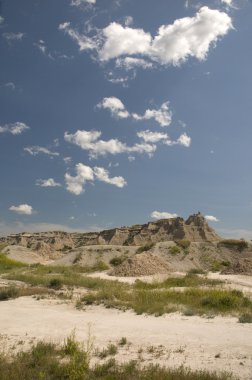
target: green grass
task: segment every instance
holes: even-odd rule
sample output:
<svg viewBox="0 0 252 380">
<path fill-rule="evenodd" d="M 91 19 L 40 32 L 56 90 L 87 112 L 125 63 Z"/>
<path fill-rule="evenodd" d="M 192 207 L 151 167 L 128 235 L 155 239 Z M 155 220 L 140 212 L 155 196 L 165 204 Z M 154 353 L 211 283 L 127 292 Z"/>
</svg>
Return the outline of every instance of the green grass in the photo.
<svg viewBox="0 0 252 380">
<path fill-rule="evenodd" d="M 7 301 L 7 300 L 16 298 L 24 296 L 38 295 L 47 294 L 49 293 L 48 289 L 42 288 L 34 288 L 36 287 L 29 288 L 20 288 L 14 287 L 10 286 L 12 287 L 6 287 L 0 288 L 0 301 Z"/>
<path fill-rule="evenodd" d="M 221 289 L 219 286 L 223 283 L 219 280 L 212 280 L 202 276 L 198 276 L 194 274 L 188 274 L 183 277 L 171 277 L 162 282 L 147 283 L 139 281 L 132 285 L 124 283 L 85 276 L 79 267 L 44 267 L 40 265 L 30 268 L 19 268 L 15 271 L 4 276 L 9 279 L 22 281 L 32 286 L 41 286 L 55 289 L 54 282 L 57 288 L 62 286 L 71 287 L 81 287 L 90 290 L 85 296 L 78 301 L 78 308 L 83 308 L 83 306 L 93 304 L 102 304 L 107 308 L 111 307 L 123 310 L 132 309 L 139 314 L 145 313 L 157 315 L 178 311 L 185 313 L 189 312 L 196 315 L 213 314 L 226 314 L 240 316 L 247 313 L 252 313 L 252 302 L 244 296 L 242 292 Z M 172 288 L 178 287 L 185 288 L 180 291 Z"/>
<path fill-rule="evenodd" d="M 22 263 L 15 260 L 13 260 L 9 258 L 5 255 L 0 253 L 0 273 L 4 273 L 5 272 L 10 271 L 17 268 L 22 268 L 27 267 L 27 264 Z"/>
<path fill-rule="evenodd" d="M 82 346 L 71 337 L 70 344 L 68 339 L 64 346 L 57 346 L 52 343 L 39 342 L 31 347 L 28 351 L 10 355 L 5 354 L 0 352 L 0 376 L 1 380 L 134 380 L 233 380 L 236 378 L 229 373 L 212 373 L 203 370 L 199 371 L 194 371 L 182 366 L 177 369 L 171 369 L 162 367 L 158 365 L 142 365 L 137 361 L 133 361 L 123 364 L 119 364 L 113 359 L 108 360 L 102 364 L 98 364 L 94 367 L 90 367 L 90 352 Z"/>
<path fill-rule="evenodd" d="M 137 280 L 135 283 L 135 289 L 160 289 L 164 288 L 181 287 L 195 287 L 204 286 L 211 287 L 219 285 L 224 283 L 220 280 L 215 280 L 209 279 L 206 277 L 201 277 L 190 273 L 182 277 L 172 277 L 168 278 L 164 281 L 160 282 L 154 282 L 150 283 L 142 282 L 141 280 Z"/>
<path fill-rule="evenodd" d="M 170 247 L 169 248 L 169 253 L 173 255 L 179 254 L 181 252 L 179 247 L 175 245 Z"/>
</svg>

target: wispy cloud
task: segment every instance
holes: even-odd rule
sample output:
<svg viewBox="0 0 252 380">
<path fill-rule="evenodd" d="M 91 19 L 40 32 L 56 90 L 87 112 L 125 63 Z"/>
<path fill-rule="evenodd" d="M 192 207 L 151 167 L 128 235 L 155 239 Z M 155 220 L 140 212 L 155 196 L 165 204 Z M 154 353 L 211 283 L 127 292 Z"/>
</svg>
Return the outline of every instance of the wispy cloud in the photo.
<svg viewBox="0 0 252 380">
<path fill-rule="evenodd" d="M 11 43 L 12 42 L 16 42 L 20 41 L 24 38 L 25 34 L 25 33 L 18 32 L 18 33 L 9 32 L 5 32 L 4 34 L 3 32 L 3 36 L 7 41 L 7 42 Z"/>
<path fill-rule="evenodd" d="M 17 123 L 6 124 L 2 126 L 0 126 L 0 134 L 3 133 L 9 133 L 13 135 L 19 135 L 23 133 L 25 131 L 31 128 L 24 123 L 20 122 L 15 122 Z"/>
<path fill-rule="evenodd" d="M 28 146 L 30 147 L 25 147 L 24 150 L 26 152 L 33 156 L 36 156 L 40 154 L 44 154 L 49 156 L 52 157 L 59 156 L 59 154 L 58 152 L 54 152 L 45 147 L 37 146 Z"/>
<path fill-rule="evenodd" d="M 12 82 L 8 82 L 6 83 L 5 83 L 1 85 L 0 84 L 0 88 L 6 88 L 10 89 L 14 91 L 16 88 L 15 84 Z"/>
</svg>

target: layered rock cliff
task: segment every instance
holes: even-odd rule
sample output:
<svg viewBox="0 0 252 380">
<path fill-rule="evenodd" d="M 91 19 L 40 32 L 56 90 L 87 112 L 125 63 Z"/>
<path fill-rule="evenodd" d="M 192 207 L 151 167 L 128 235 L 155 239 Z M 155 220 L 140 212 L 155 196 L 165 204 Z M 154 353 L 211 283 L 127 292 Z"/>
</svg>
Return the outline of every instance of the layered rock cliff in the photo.
<svg viewBox="0 0 252 380">
<path fill-rule="evenodd" d="M 53 251 L 59 251 L 63 252 L 71 249 L 89 245 L 132 245 L 134 246 L 143 245 L 150 242 L 158 242 L 182 239 L 186 239 L 192 242 L 210 242 L 219 241 L 220 237 L 216 233 L 208 224 L 202 214 L 198 213 L 189 217 L 186 221 L 180 217 L 169 219 L 164 219 L 141 225 L 134 225 L 130 227 L 126 227 L 116 228 L 99 232 L 83 233 L 70 233 L 58 231 L 51 232 L 31 233 L 26 233 L 14 234 L 0 239 L 0 243 L 11 245 L 20 245 L 45 254 L 48 254 Z"/>
</svg>

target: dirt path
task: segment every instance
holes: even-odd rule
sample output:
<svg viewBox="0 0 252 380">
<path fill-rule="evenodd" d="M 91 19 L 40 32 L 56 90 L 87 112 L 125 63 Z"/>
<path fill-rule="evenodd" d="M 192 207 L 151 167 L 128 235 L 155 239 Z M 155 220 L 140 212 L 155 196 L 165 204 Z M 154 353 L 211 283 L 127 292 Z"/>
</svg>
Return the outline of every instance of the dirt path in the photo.
<svg viewBox="0 0 252 380">
<path fill-rule="evenodd" d="M 136 359 L 139 355 L 139 348 L 143 348 L 142 358 L 148 362 L 152 361 L 170 366 L 178 366 L 183 364 L 192 368 L 206 368 L 210 370 L 226 370 L 234 372 L 240 380 L 252 380 L 252 324 L 237 324 L 237 319 L 217 317 L 213 319 L 206 319 L 198 317 L 185 317 L 178 314 L 173 314 L 160 317 L 146 316 L 139 316 L 131 312 L 120 312 L 116 310 L 91 306 L 83 311 L 79 311 L 71 304 L 64 304 L 54 300 L 43 300 L 37 301 L 33 298 L 25 297 L 0 303 L 0 338 L 3 342 L 2 347 L 17 345 L 21 348 L 20 341 L 31 341 L 32 338 L 50 340 L 60 342 L 75 329 L 77 338 L 82 341 L 86 340 L 90 323 L 92 334 L 95 338 L 95 345 L 100 348 L 107 345 L 111 341 L 115 344 L 122 336 L 132 343 L 129 347 L 120 349 L 116 358 L 121 361 L 127 361 L 131 359 Z M 147 347 L 160 345 L 165 346 L 158 349 L 162 353 L 158 355 Z"/>
</svg>

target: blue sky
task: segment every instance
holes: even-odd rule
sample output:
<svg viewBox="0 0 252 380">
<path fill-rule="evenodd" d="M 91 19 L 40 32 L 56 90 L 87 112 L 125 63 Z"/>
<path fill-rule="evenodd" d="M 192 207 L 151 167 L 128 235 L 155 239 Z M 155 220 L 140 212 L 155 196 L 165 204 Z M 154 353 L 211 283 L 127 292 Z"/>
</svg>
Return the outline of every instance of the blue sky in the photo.
<svg viewBox="0 0 252 380">
<path fill-rule="evenodd" d="M 252 239 L 251 121 L 252 117 L 251 97 L 252 87 L 251 64 L 252 60 L 251 39 L 252 2 L 248 0 L 178 1 L 164 0 L 24 0 L 1 0 L 0 5 L 0 151 L 1 174 L 0 197 L 0 235 L 14 232 L 58 229 L 87 231 L 145 222 L 159 218 L 177 215 L 187 218 L 189 214 L 200 211 L 208 218 L 210 224 L 223 235 Z"/>
</svg>

